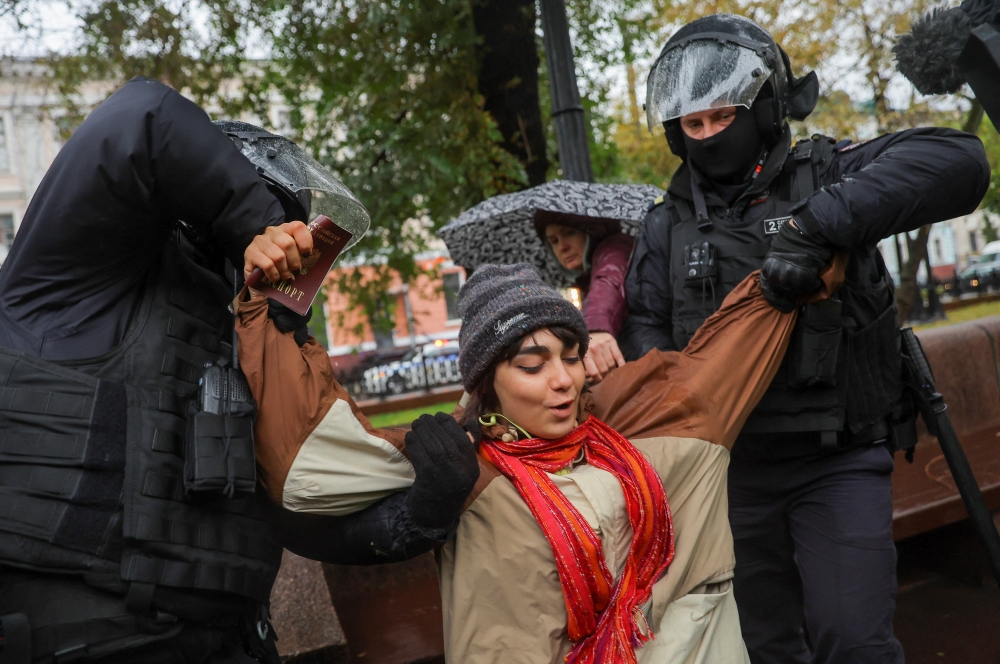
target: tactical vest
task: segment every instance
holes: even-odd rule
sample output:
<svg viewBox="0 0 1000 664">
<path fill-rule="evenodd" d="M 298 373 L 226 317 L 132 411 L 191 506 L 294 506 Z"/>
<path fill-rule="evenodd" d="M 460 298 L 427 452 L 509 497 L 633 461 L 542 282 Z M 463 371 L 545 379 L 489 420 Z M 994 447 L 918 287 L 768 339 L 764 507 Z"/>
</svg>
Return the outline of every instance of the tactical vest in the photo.
<svg viewBox="0 0 1000 664">
<path fill-rule="evenodd" d="M 129 606 L 141 611 L 149 606 L 156 588 L 167 587 L 171 592 L 214 591 L 213 597 L 231 597 L 236 605 L 267 603 L 283 551 L 263 513 L 263 490 L 243 499 L 214 498 L 186 499 L 183 484 L 186 411 L 205 365 L 231 356 L 232 315 L 226 309 L 232 294 L 222 277 L 198 263 L 198 254 L 177 231 L 148 275 L 144 293 L 121 344 L 106 355 L 91 360 L 55 363 L 35 359 L 8 349 L 0 349 L 0 524 L 0 563 L 36 571 L 83 573 L 86 580 L 114 574 Z"/>
<path fill-rule="evenodd" d="M 901 392 L 898 326 L 891 279 L 879 258 L 881 277 L 878 293 L 858 291 L 847 285 L 835 296 L 835 302 L 802 307 L 790 347 L 773 382 L 742 430 L 748 433 L 828 432 L 824 440 L 836 444 L 836 436 L 846 431 L 859 438 L 887 436 L 886 418 L 899 401 Z M 791 217 L 791 208 L 818 188 L 816 170 L 823 167 L 833 155 L 833 141 L 824 137 L 798 143 L 773 183 L 742 211 L 708 206 L 708 218 L 699 218 L 690 201 L 675 197 L 670 199 L 670 282 L 672 297 L 672 335 L 677 348 L 684 348 L 705 319 L 719 308 L 724 298 L 753 271 L 760 268 L 774 236 Z M 891 303 L 874 322 L 867 322 L 862 330 L 855 323 L 872 304 L 864 298 L 885 297 L 887 288 Z"/>
</svg>

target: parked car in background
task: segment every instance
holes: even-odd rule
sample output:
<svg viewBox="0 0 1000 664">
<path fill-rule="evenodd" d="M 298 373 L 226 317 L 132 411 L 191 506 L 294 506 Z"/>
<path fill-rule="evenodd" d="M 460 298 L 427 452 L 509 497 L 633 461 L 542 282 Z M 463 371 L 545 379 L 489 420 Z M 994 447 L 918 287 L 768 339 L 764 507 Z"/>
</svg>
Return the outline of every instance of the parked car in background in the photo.
<svg viewBox="0 0 1000 664">
<path fill-rule="evenodd" d="M 410 391 L 460 383 L 461 377 L 458 367 L 458 342 L 454 340 L 437 340 L 409 351 L 398 360 L 371 366 L 363 371 L 361 382 L 363 393 L 372 396 L 396 395 Z"/>
<path fill-rule="evenodd" d="M 963 271 L 960 275 L 961 290 L 966 291 L 976 290 L 985 291 L 988 287 L 995 289 L 1000 288 L 1000 241 L 987 243 L 978 259 Z"/>
<path fill-rule="evenodd" d="M 397 361 L 409 353 L 409 349 L 402 348 L 377 351 L 364 351 L 358 354 L 356 361 L 350 363 L 350 367 L 340 372 L 335 366 L 335 375 L 338 381 L 355 399 L 366 397 L 365 382 L 365 374 L 369 369 Z"/>
</svg>

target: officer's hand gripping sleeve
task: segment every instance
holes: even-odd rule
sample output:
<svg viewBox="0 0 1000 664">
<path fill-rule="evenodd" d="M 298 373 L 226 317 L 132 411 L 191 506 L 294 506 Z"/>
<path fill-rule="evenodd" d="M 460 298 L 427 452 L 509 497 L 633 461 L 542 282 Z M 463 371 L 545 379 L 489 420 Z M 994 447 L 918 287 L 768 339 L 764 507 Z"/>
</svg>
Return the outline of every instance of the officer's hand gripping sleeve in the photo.
<svg viewBox="0 0 1000 664">
<path fill-rule="evenodd" d="M 765 299 L 778 310 L 785 313 L 793 311 L 801 297 L 818 289 L 822 284 L 819 274 L 833 253 L 832 249 L 816 237 L 805 235 L 790 222 L 784 224 L 773 241 L 760 271 L 760 286 Z"/>
</svg>

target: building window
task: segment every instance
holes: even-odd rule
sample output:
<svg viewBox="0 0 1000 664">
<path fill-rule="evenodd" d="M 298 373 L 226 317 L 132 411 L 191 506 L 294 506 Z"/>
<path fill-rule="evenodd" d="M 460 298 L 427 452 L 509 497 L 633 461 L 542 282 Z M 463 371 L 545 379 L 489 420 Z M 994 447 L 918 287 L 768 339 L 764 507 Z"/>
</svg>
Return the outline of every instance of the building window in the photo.
<svg viewBox="0 0 1000 664">
<path fill-rule="evenodd" d="M 934 243 L 934 252 L 933 261 L 936 263 L 941 263 L 943 255 L 942 248 L 942 244 L 940 238 L 935 238 Z"/>
<path fill-rule="evenodd" d="M 969 231 L 969 238 L 970 252 L 978 252 L 978 246 L 977 237 L 975 231 Z"/>
<path fill-rule="evenodd" d="M 1 116 L 0 118 L 0 172 L 5 172 L 9 170 L 9 165 L 7 141 L 5 121 Z"/>
<path fill-rule="evenodd" d="M 15 232 L 12 214 L 0 214 L 0 242 L 8 248 L 12 246 Z"/>
<path fill-rule="evenodd" d="M 443 286 L 447 311 L 447 316 L 448 320 L 459 320 L 461 317 L 459 313 L 457 302 L 457 298 L 461 285 L 461 274 L 458 272 L 443 274 Z"/>
</svg>

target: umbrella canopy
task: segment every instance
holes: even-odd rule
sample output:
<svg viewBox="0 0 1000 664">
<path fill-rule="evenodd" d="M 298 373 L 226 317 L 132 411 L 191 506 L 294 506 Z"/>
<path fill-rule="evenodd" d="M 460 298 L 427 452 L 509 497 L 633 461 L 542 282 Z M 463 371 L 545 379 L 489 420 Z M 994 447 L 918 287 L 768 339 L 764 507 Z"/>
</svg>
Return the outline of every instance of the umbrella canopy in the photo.
<svg viewBox="0 0 1000 664">
<path fill-rule="evenodd" d="M 445 241 L 453 261 L 470 272 L 485 263 L 509 264 L 523 262 L 535 263 L 546 281 L 557 288 L 571 285 L 536 230 L 536 219 L 545 223 L 559 223 L 561 216 L 570 225 L 586 229 L 593 234 L 595 229 L 600 229 L 600 234 L 621 231 L 635 236 L 651 202 L 665 192 L 651 185 L 619 185 L 557 180 L 527 190 L 493 197 L 469 209 L 439 231 L 438 235 Z"/>
</svg>

